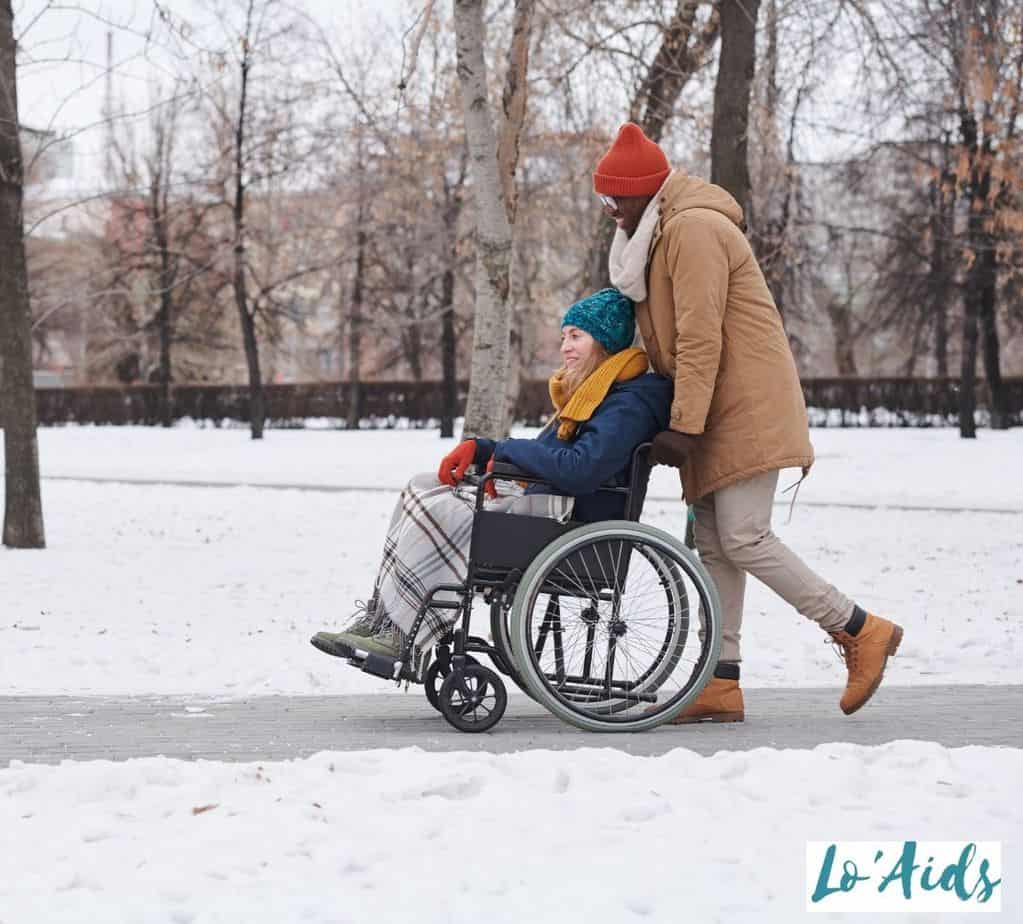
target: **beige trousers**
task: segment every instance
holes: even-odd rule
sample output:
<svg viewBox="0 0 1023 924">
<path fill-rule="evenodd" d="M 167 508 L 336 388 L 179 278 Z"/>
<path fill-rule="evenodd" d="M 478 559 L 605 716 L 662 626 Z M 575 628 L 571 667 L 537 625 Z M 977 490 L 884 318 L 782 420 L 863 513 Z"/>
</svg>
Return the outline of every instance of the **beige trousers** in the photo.
<svg viewBox="0 0 1023 924">
<path fill-rule="evenodd" d="M 760 580 L 807 618 L 816 622 L 826 631 L 836 631 L 844 627 L 853 613 L 854 603 L 815 573 L 774 534 L 771 527 L 772 507 L 780 472 L 774 471 L 759 475 L 718 490 L 695 503 L 695 541 L 701 560 L 716 584 L 723 609 L 723 639 L 720 661 L 740 661 L 740 639 L 746 578 L 748 573 Z"/>
</svg>

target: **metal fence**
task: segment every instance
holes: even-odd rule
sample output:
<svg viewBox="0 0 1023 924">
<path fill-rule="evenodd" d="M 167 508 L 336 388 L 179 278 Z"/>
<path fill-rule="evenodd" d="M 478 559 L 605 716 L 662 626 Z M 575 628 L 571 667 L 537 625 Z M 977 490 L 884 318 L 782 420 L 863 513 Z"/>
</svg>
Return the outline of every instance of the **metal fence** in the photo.
<svg viewBox="0 0 1023 924">
<path fill-rule="evenodd" d="M 818 378 L 801 382 L 813 426 L 934 426 L 955 425 L 958 412 L 959 380 L 951 379 L 878 378 L 874 379 Z M 69 423 L 157 425 L 161 420 L 159 387 L 152 384 L 117 387 L 69 388 L 37 388 L 38 419 L 43 426 Z M 442 415 L 442 383 L 378 381 L 361 383 L 361 426 L 432 426 Z M 303 426 L 314 418 L 339 426 L 346 419 L 351 395 L 349 386 L 342 382 L 264 385 L 267 418 L 271 427 Z M 249 406 L 247 386 L 183 385 L 172 388 L 172 417 L 176 420 L 187 418 L 220 424 L 227 421 L 248 422 Z M 538 425 L 551 411 L 546 381 L 524 381 L 516 407 L 516 420 Z M 1016 425 L 1023 424 L 1023 376 L 1004 380 L 1010 420 Z M 977 384 L 978 419 L 984 424 L 990 399 L 985 381 Z M 462 381 L 458 389 L 459 410 L 463 409 L 469 383 Z"/>
</svg>

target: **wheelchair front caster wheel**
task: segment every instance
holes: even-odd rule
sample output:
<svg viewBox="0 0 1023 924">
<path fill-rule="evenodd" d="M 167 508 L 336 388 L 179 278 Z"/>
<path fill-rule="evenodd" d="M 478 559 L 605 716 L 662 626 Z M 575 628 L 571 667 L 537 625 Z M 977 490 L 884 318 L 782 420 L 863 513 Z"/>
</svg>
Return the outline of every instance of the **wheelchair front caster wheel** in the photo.
<svg viewBox="0 0 1023 924">
<path fill-rule="evenodd" d="M 439 698 L 440 690 L 444 680 L 451 673 L 450 655 L 446 662 L 436 659 L 430 664 L 424 677 L 424 685 L 426 696 L 431 706 L 439 712 L 442 712 Z M 479 661 L 466 654 L 465 659 L 466 665 L 477 665 Z"/>
<path fill-rule="evenodd" d="M 449 724 L 462 732 L 480 732 L 487 731 L 499 722 L 507 707 L 507 691 L 500 677 L 493 671 L 479 664 L 466 664 L 460 679 L 453 671 L 444 679 L 438 694 L 440 711 Z"/>
</svg>

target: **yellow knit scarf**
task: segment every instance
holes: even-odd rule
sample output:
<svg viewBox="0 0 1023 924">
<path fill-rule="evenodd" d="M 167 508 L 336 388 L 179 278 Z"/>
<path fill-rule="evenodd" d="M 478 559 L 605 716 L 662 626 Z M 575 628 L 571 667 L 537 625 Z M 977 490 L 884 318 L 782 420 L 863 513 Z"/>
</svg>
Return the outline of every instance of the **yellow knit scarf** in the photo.
<svg viewBox="0 0 1023 924">
<path fill-rule="evenodd" d="M 572 439 L 578 425 L 590 418 L 615 382 L 630 380 L 643 374 L 648 370 L 649 360 L 643 349 L 629 348 L 611 356 L 589 375 L 570 398 L 566 397 L 562 374 L 556 373 L 549 379 L 549 392 L 557 412 L 558 429 L 557 434 L 558 438 L 566 441 Z"/>
</svg>

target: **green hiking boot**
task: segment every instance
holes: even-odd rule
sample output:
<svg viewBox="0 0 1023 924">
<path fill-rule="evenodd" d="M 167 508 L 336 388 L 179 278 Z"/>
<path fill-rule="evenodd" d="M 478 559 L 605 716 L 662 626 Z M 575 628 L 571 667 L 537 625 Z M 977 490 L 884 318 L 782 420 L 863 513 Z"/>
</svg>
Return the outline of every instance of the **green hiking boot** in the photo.
<svg viewBox="0 0 1023 924">
<path fill-rule="evenodd" d="M 374 635 L 378 630 L 381 621 L 376 612 L 377 600 L 375 594 L 368 602 L 357 600 L 355 611 L 350 618 L 349 625 L 340 632 L 318 632 L 310 640 L 311 644 L 319 650 L 336 657 L 349 658 L 354 657 L 354 650 L 351 643 L 353 638 L 362 638 Z"/>
<path fill-rule="evenodd" d="M 357 636 L 344 633 L 317 632 L 310 640 L 311 645 L 321 651 L 332 656 L 349 659 L 356 655 L 351 643 Z"/>
<path fill-rule="evenodd" d="M 358 652 L 372 653 L 396 659 L 400 657 L 401 640 L 399 635 L 391 626 L 386 626 L 374 635 L 360 635 L 350 631 L 335 633 L 318 632 L 311 638 L 311 644 L 318 649 L 334 656 L 350 659 L 356 657 Z"/>
</svg>

